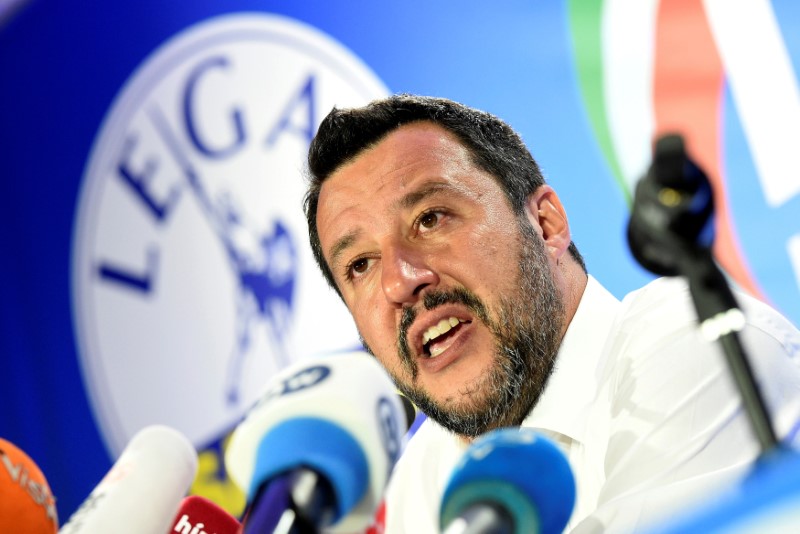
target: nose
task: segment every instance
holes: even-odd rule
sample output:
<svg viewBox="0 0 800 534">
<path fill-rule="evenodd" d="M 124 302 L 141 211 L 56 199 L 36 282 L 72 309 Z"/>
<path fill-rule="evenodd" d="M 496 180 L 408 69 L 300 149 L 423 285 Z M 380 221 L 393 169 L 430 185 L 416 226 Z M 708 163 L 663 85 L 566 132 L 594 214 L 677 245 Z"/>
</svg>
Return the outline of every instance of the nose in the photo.
<svg viewBox="0 0 800 534">
<path fill-rule="evenodd" d="M 434 286 L 438 284 L 439 279 L 437 274 L 429 265 L 422 253 L 401 244 L 396 244 L 383 251 L 381 259 L 382 267 L 382 285 L 385 296 L 390 303 L 400 306 L 412 304 L 418 300 L 423 289 L 429 286 Z"/>
</svg>

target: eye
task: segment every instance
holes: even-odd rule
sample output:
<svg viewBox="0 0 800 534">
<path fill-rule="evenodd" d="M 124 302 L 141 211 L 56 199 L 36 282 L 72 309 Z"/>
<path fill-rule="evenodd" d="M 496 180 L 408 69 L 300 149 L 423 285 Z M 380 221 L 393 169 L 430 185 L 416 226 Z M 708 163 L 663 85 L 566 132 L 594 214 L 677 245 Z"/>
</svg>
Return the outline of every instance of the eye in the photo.
<svg viewBox="0 0 800 534">
<path fill-rule="evenodd" d="M 441 216 L 440 212 L 434 211 L 429 211 L 422 214 L 418 219 L 418 225 L 423 228 L 427 229 L 431 229 L 435 227 L 439 223 Z"/>
<path fill-rule="evenodd" d="M 352 263 L 350 268 L 353 273 L 359 274 L 363 274 L 367 270 L 368 264 L 368 260 L 365 258 L 359 258 Z"/>
<path fill-rule="evenodd" d="M 361 257 L 353 260 L 345 267 L 345 277 L 349 282 L 366 274 L 371 265 L 372 259 L 367 257 Z"/>
</svg>

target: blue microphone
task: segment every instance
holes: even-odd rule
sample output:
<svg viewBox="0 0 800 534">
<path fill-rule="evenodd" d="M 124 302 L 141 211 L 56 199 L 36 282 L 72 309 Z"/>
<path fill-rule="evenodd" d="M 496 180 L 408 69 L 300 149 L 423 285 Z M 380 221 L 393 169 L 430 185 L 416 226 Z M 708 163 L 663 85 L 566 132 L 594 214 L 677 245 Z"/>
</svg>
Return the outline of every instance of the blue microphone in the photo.
<svg viewBox="0 0 800 534">
<path fill-rule="evenodd" d="M 285 369 L 269 384 L 262 396 L 233 434 L 226 455 L 226 466 L 232 478 L 247 494 L 248 512 L 244 522 L 244 532 L 318 532 L 324 529 L 346 532 L 364 531 L 380 502 L 390 472 L 399 455 L 407 427 L 404 406 L 390 378 L 374 358 L 363 352 L 333 355 L 301 362 Z"/>
<path fill-rule="evenodd" d="M 493 431 L 475 440 L 454 470 L 445 490 L 440 511 L 440 526 L 445 534 L 507 533 L 512 534 L 557 534 L 563 531 L 571 515 L 575 500 L 575 481 L 567 459 L 552 441 L 531 429 L 506 428 Z"/>
<path fill-rule="evenodd" d="M 742 534 L 748 532 L 794 532 L 800 524 L 800 452 L 783 445 L 762 455 L 754 465 L 752 471 L 742 480 L 717 497 L 712 503 L 686 512 L 648 530 L 648 534 Z"/>
</svg>

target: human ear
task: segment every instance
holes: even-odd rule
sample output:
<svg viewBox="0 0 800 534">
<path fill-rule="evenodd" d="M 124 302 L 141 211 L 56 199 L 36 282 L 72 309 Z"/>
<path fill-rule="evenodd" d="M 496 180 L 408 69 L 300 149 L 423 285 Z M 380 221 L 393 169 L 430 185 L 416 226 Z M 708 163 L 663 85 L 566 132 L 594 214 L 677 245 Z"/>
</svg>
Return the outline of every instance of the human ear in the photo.
<svg viewBox="0 0 800 534">
<path fill-rule="evenodd" d="M 571 242 L 571 234 L 565 209 L 553 188 L 548 185 L 544 184 L 531 193 L 526 200 L 525 210 L 527 218 L 543 240 L 547 250 L 554 260 L 558 260 L 567 250 Z"/>
</svg>

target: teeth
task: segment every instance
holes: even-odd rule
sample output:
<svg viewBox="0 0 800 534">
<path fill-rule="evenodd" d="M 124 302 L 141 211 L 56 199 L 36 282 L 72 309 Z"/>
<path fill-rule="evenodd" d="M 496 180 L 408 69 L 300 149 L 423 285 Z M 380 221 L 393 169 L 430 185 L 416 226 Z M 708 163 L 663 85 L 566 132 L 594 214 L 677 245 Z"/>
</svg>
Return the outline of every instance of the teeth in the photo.
<svg viewBox="0 0 800 534">
<path fill-rule="evenodd" d="M 439 323 L 431 327 L 423 333 L 422 340 L 424 345 L 430 341 L 449 331 L 454 327 L 459 324 L 460 321 L 455 317 L 451 317 L 446 319 L 442 319 Z M 436 355 L 432 350 L 432 357 L 437 355 L 442 351 L 437 351 Z"/>
</svg>

